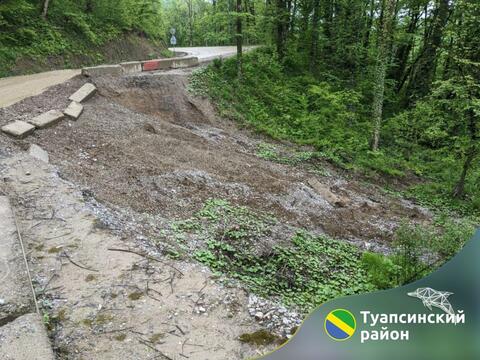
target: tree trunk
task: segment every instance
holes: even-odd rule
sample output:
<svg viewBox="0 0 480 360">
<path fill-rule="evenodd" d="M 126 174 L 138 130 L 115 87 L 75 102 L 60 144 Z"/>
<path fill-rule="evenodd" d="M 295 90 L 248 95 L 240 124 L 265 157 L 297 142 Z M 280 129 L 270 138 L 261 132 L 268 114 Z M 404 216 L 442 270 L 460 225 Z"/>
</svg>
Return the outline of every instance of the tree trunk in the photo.
<svg viewBox="0 0 480 360">
<path fill-rule="evenodd" d="M 294 0 L 293 3 L 293 7 L 291 12 L 291 16 L 289 26 L 288 28 L 290 36 L 293 36 L 295 25 L 296 16 L 297 10 L 297 5 L 298 1 L 296 0 Z"/>
<path fill-rule="evenodd" d="M 476 154 L 475 147 L 474 145 L 471 145 L 467 154 L 467 156 L 464 163 L 461 175 L 453 190 L 452 195 L 454 198 L 459 199 L 463 198 L 463 197 L 465 193 L 465 181 L 468 173 L 470 169 Z"/>
<path fill-rule="evenodd" d="M 193 46 L 193 4 L 193 0 L 187 0 L 188 13 L 188 17 L 189 37 L 189 46 Z"/>
<path fill-rule="evenodd" d="M 47 19 L 48 13 L 50 2 L 50 0 L 44 0 L 43 10 L 42 13 L 42 17 L 43 19 Z"/>
<path fill-rule="evenodd" d="M 465 191 L 465 184 L 466 178 L 478 151 L 477 148 L 477 143 L 478 139 L 477 132 L 477 127 L 475 119 L 476 116 L 473 110 L 468 111 L 469 117 L 469 124 L 470 140 L 470 144 L 460 177 L 453 190 L 452 195 L 453 197 L 459 199 L 464 197 Z"/>
<path fill-rule="evenodd" d="M 415 35 L 420 14 L 418 9 L 413 9 L 410 16 L 410 21 L 407 29 L 406 30 L 406 34 L 408 34 L 410 38 L 409 38 L 407 43 L 401 45 L 397 50 L 395 56 L 395 66 L 390 74 L 392 78 L 396 80 L 397 92 L 401 89 L 402 80 L 406 71 L 409 57 L 414 44 Z"/>
<path fill-rule="evenodd" d="M 408 105 L 412 102 L 427 95 L 430 92 L 431 86 L 435 78 L 437 58 L 437 49 L 442 45 L 443 34 L 451 12 L 449 0 L 438 0 L 437 6 L 434 12 L 430 27 L 426 27 L 425 39 L 420 55 L 415 65 L 412 69 L 410 78 L 406 86 L 404 105 Z"/>
<path fill-rule="evenodd" d="M 241 15 L 242 11 L 241 2 L 243 0 L 236 0 L 236 35 L 237 57 L 237 70 L 238 78 L 241 79 L 242 75 L 242 47 L 243 43 L 242 24 L 242 20 Z"/>
<path fill-rule="evenodd" d="M 276 0 L 276 42 L 277 52 L 280 59 L 283 59 L 285 55 L 286 32 L 288 24 L 288 15 L 286 7 L 286 0 Z"/>
<path fill-rule="evenodd" d="M 313 7 L 312 28 L 310 52 L 310 71 L 313 72 L 316 66 L 317 62 L 318 43 L 319 33 L 319 25 L 318 27 L 319 22 L 320 0 L 314 0 Z"/>
<path fill-rule="evenodd" d="M 385 81 L 387 65 L 389 58 L 389 41 L 391 38 L 391 31 L 395 12 L 396 0 L 384 0 L 384 6 L 382 11 L 382 15 L 380 19 L 380 26 L 377 37 L 377 56 L 374 75 L 373 112 L 372 110 L 374 130 L 371 145 L 372 151 L 377 151 L 379 147 L 381 125 L 383 113 L 383 107 L 385 87 Z"/>
<path fill-rule="evenodd" d="M 364 35 L 363 45 L 364 49 L 368 49 L 370 38 L 371 29 L 373 24 L 374 15 L 375 7 L 375 0 L 371 0 L 370 3 L 369 15 L 367 15 L 366 27 Z"/>
<path fill-rule="evenodd" d="M 88 0 L 86 1 L 85 12 L 88 13 L 93 13 L 93 0 Z"/>
</svg>

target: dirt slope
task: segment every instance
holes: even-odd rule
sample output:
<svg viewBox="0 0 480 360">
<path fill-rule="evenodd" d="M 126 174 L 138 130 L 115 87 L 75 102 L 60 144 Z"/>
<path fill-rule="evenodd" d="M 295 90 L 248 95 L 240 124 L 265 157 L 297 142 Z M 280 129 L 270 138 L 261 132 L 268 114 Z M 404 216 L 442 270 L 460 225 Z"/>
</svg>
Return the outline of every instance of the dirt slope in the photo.
<svg viewBox="0 0 480 360">
<path fill-rule="evenodd" d="M 187 355 L 191 359 L 234 359 L 247 358 L 260 351 L 238 342 L 239 335 L 259 328 L 250 312 L 247 294 L 236 287 L 226 288 L 214 281 L 209 271 L 193 262 L 167 260 L 151 245 L 163 241 L 159 235 L 171 220 L 187 219 L 211 197 L 227 199 L 234 204 L 246 205 L 257 211 L 272 214 L 284 223 L 353 242 L 363 247 L 387 250 L 392 231 L 402 219 L 418 222 L 428 222 L 430 217 L 426 211 L 404 200 L 391 198 L 376 187 L 347 177 L 327 164 L 304 162 L 295 166 L 265 160 L 258 156 L 258 150 L 269 141 L 216 116 L 207 100 L 192 97 L 187 91 L 188 70 L 130 76 L 117 79 L 93 79 L 100 93 L 85 105 L 85 112 L 77 122 L 64 121 L 55 127 L 39 131 L 21 142 L 0 135 L 0 155 L 3 180 L 0 191 L 13 197 L 30 251 L 37 290 L 44 293 L 42 307 L 49 310 L 52 332 L 58 353 L 73 359 L 116 359 L 120 354 L 127 359 L 161 358 L 163 352 L 175 360 Z M 67 97 L 87 80 L 77 77 L 42 94 L 0 111 L 0 125 L 14 119 L 27 119 L 46 110 L 63 109 L 68 103 Z M 30 159 L 24 152 L 34 142 L 49 152 L 52 166 Z M 281 227 L 260 245 L 268 247 L 288 240 L 289 234 Z M 131 253 L 109 251 L 109 247 L 147 251 L 161 261 L 149 260 Z M 295 153 L 300 150 L 287 144 L 273 144 L 283 154 Z"/>
</svg>

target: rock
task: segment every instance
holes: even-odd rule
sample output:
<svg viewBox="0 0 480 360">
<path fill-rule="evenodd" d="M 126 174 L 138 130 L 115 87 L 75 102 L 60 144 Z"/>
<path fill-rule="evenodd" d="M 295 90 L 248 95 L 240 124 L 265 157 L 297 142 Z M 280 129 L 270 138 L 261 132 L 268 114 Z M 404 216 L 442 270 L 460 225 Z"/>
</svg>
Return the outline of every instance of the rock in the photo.
<svg viewBox="0 0 480 360">
<path fill-rule="evenodd" d="M 157 130 L 153 127 L 154 126 L 148 123 L 145 123 L 143 126 L 143 128 L 144 130 L 153 134 L 157 134 Z"/>
<path fill-rule="evenodd" d="M 50 126 L 52 126 L 57 123 L 61 120 L 63 119 L 64 115 L 63 113 L 57 110 L 51 110 L 38 116 L 30 120 L 29 123 L 33 125 L 37 128 L 44 128 Z"/>
<path fill-rule="evenodd" d="M 34 126 L 23 121 L 14 121 L 2 127 L 1 130 L 5 133 L 12 136 L 19 138 L 23 138 L 27 136 L 32 133 L 35 129 L 35 127 Z"/>
<path fill-rule="evenodd" d="M 0 306 L 4 305 L 5 304 L 5 300 L 1 298 L 0 299 Z"/>
<path fill-rule="evenodd" d="M 79 118 L 83 111 L 83 105 L 75 101 L 72 101 L 69 105 L 64 111 L 64 114 L 70 118 L 76 120 Z"/>
<path fill-rule="evenodd" d="M 90 83 L 86 83 L 69 98 L 69 100 L 74 101 L 78 103 L 81 103 L 87 100 L 94 95 L 97 89 L 96 89 L 95 85 L 94 85 Z"/>
<path fill-rule="evenodd" d="M 328 186 L 321 183 L 316 179 L 312 178 L 308 180 L 308 183 L 313 190 L 332 205 L 339 207 L 345 207 L 350 203 L 350 199 L 344 196 L 340 196 L 335 194 L 330 190 Z"/>
<path fill-rule="evenodd" d="M 265 315 L 261 312 L 256 312 L 254 316 L 257 320 L 262 320 L 264 316 Z"/>
<path fill-rule="evenodd" d="M 31 360 L 53 360 L 55 359 L 46 330 L 43 324 L 42 319 L 39 314 L 28 314 L 22 316 L 0 328 L 0 359 Z"/>
<path fill-rule="evenodd" d="M 49 163 L 49 157 L 48 152 L 47 152 L 37 145 L 36 144 L 32 144 L 29 149 L 29 152 L 30 156 L 34 157 L 46 163 Z"/>
</svg>

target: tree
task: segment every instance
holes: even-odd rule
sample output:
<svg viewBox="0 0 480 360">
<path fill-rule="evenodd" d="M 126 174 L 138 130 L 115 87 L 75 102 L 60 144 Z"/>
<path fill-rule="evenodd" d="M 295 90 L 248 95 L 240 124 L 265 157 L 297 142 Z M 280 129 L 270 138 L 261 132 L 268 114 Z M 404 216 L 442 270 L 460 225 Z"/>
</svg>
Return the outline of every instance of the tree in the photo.
<svg viewBox="0 0 480 360">
<path fill-rule="evenodd" d="M 237 68 L 238 78 L 240 79 L 242 76 L 242 47 L 243 43 L 242 24 L 242 20 L 241 16 L 242 10 L 241 1 L 243 0 L 236 0 L 236 35 L 237 57 Z"/>
<path fill-rule="evenodd" d="M 436 4 L 434 9 L 430 26 L 426 27 L 426 32 L 422 49 L 412 65 L 410 72 L 410 78 L 408 82 L 404 97 L 404 103 L 407 105 L 420 98 L 424 97 L 430 92 L 431 86 L 434 80 L 437 66 L 437 53 L 442 43 L 444 30 L 451 12 L 450 4 L 450 0 L 435 0 Z"/>
<path fill-rule="evenodd" d="M 48 13 L 50 2 L 50 0 L 44 0 L 43 8 L 42 13 L 42 17 L 45 19 L 47 19 Z"/>
<path fill-rule="evenodd" d="M 313 5 L 312 28 L 311 43 L 310 50 L 311 48 L 310 55 L 310 71 L 313 72 L 317 61 L 319 31 L 320 9 L 320 0 L 313 0 Z"/>
<path fill-rule="evenodd" d="M 374 81 L 373 102 L 372 107 L 374 130 L 371 145 L 372 151 L 377 151 L 379 146 L 380 134 L 383 112 L 383 107 L 385 87 L 385 79 L 390 50 L 390 41 L 392 34 L 392 25 L 394 20 L 396 1 L 394 0 L 383 0 L 382 15 L 380 19 L 380 28 L 377 33 L 377 55 L 374 73 Z"/>
</svg>

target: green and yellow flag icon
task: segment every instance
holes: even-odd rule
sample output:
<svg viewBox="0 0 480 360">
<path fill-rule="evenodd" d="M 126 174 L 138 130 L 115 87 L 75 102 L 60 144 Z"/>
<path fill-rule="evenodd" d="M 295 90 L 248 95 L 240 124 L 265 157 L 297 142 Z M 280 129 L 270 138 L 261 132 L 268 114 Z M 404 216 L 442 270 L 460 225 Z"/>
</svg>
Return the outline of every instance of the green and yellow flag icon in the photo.
<svg viewBox="0 0 480 360">
<path fill-rule="evenodd" d="M 356 322 L 355 318 L 352 313 L 346 310 L 342 309 L 337 309 L 330 312 L 325 319 L 324 327 L 327 334 L 332 338 L 339 341 L 345 340 L 349 338 L 354 334 L 356 327 Z"/>
</svg>

